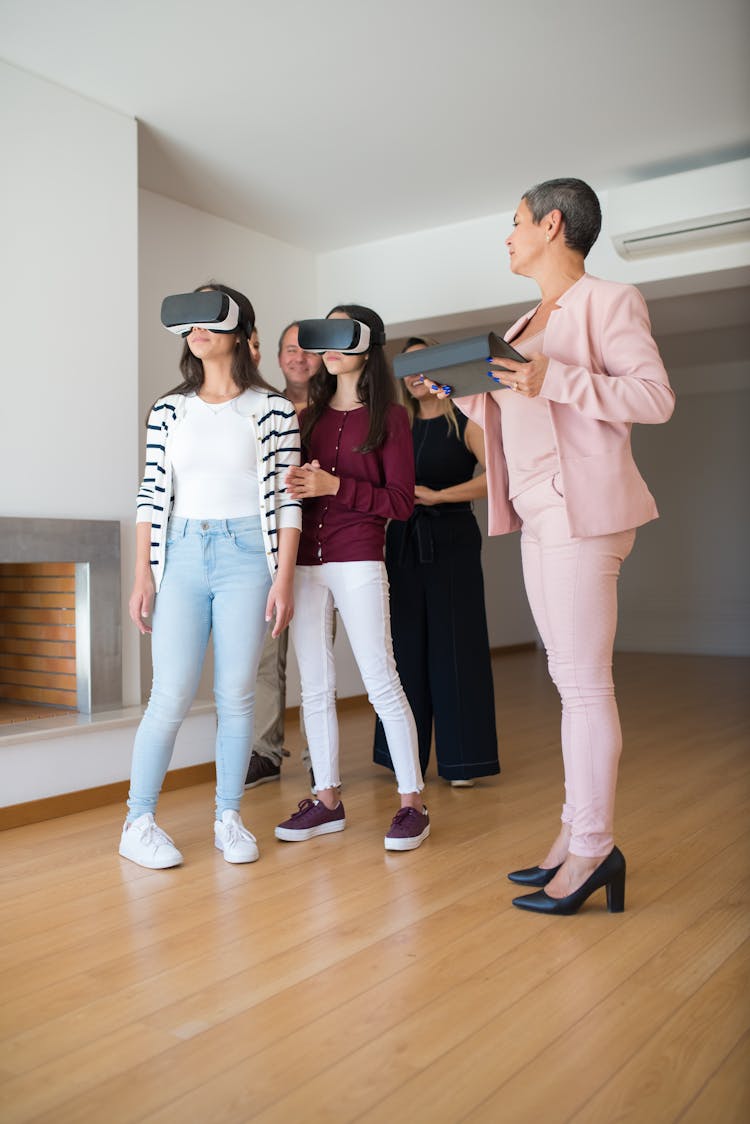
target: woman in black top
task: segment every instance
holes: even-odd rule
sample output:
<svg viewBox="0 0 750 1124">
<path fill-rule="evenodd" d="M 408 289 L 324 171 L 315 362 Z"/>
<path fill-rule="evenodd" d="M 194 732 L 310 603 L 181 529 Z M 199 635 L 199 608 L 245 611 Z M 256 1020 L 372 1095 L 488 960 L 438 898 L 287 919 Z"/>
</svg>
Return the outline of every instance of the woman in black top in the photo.
<svg viewBox="0 0 750 1124">
<path fill-rule="evenodd" d="M 477 463 L 484 467 L 484 444 L 482 428 L 455 411 L 449 401 L 436 400 L 416 376 L 404 379 L 403 396 L 411 417 L 416 472 L 415 509 L 408 521 L 390 521 L 386 537 L 386 563 L 390 587 L 391 627 L 397 668 L 417 725 L 420 762 L 423 775 L 428 765 L 434 721 L 438 773 L 455 787 L 472 787 L 476 777 L 499 773 L 493 687 L 480 555 L 482 538 L 470 502 L 487 494 L 485 473 L 473 476 Z M 384 732 L 379 720 L 375 727 L 374 762 L 393 768 Z M 414 351 L 430 345 L 424 338 L 411 338 L 403 351 Z"/>
</svg>

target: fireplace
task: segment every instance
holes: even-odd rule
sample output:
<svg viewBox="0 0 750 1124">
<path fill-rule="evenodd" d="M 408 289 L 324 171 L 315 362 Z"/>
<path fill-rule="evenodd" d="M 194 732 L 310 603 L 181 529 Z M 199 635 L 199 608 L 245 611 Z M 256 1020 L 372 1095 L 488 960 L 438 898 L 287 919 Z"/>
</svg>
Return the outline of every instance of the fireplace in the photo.
<svg viewBox="0 0 750 1124">
<path fill-rule="evenodd" d="M 117 521 L 9 518 L 0 518 L 0 698 L 21 704 L 74 709 L 84 713 L 121 707 L 120 527 Z"/>
</svg>

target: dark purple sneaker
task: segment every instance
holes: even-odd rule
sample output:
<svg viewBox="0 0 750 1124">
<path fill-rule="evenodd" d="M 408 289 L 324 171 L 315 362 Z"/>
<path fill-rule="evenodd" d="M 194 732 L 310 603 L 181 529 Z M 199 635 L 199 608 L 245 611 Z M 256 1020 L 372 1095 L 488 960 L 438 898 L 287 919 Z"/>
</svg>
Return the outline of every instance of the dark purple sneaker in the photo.
<svg viewBox="0 0 750 1124">
<path fill-rule="evenodd" d="M 430 835 L 430 822 L 428 812 L 425 806 L 421 812 L 413 808 L 408 807 L 400 809 L 394 817 L 389 830 L 384 839 L 385 850 L 402 851 L 416 849 Z"/>
<path fill-rule="evenodd" d="M 319 835 L 342 831 L 346 826 L 344 806 L 340 801 L 334 810 L 329 810 L 321 801 L 305 799 L 298 804 L 298 811 L 292 814 L 290 818 L 276 827 L 275 836 L 282 841 L 303 841 Z"/>
</svg>

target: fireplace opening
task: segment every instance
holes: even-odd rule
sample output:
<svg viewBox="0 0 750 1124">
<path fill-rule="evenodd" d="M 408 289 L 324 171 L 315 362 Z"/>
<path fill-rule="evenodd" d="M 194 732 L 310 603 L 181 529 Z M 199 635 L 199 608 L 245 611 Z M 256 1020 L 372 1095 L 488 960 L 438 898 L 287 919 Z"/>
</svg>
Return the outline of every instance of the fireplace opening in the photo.
<svg viewBox="0 0 750 1124">
<path fill-rule="evenodd" d="M 122 706 L 122 663 L 120 609 L 120 525 L 117 521 L 12 517 L 0 517 L 0 709 L 10 715 L 5 722 L 21 721 L 21 708 L 26 708 L 25 718 L 47 718 L 57 710 L 65 711 L 68 723 L 75 712 L 85 715 L 115 710 Z"/>
<path fill-rule="evenodd" d="M 76 564 L 69 562 L 0 564 L 0 721 L 12 722 L 47 716 L 56 711 L 76 710 L 78 706 L 76 639 Z"/>
</svg>

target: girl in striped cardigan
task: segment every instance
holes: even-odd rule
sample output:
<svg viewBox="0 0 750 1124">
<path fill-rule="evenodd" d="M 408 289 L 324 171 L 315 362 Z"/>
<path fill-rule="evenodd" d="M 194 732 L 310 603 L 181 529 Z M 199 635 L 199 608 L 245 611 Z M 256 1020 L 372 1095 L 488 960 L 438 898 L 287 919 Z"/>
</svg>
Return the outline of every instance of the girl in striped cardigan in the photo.
<svg viewBox="0 0 750 1124">
<path fill-rule="evenodd" d="M 300 459 L 299 433 L 294 407 L 262 381 L 248 345 L 255 321 L 252 305 L 243 294 L 214 282 L 201 289 L 222 291 L 234 302 L 240 315 L 231 330 L 194 326 L 187 332 L 180 364 L 183 382 L 153 406 L 148 421 L 146 472 L 138 495 L 136 571 L 128 612 L 141 633 L 151 635 L 154 679 L 149 703 L 136 735 L 127 815 L 119 848 L 120 855 L 148 868 L 177 866 L 183 858 L 170 837 L 155 824 L 154 813 L 178 731 L 197 689 L 209 635 L 213 634 L 215 699 L 217 708 L 215 845 L 229 862 L 251 862 L 259 857 L 255 838 L 245 827 L 238 813 L 252 745 L 255 679 L 265 632 L 271 621 L 274 636 L 286 628 L 293 614 L 293 578 L 301 520 L 300 503 L 286 492 L 284 476 Z"/>
</svg>

